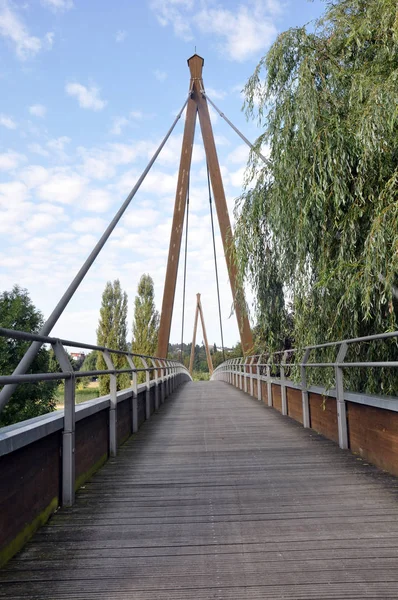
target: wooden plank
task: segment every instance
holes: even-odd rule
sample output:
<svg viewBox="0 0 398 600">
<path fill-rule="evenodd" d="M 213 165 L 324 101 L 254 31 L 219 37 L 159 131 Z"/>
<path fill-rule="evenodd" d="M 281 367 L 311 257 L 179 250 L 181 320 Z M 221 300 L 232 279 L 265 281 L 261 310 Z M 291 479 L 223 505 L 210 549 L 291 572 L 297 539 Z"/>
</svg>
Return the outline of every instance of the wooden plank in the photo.
<svg viewBox="0 0 398 600">
<path fill-rule="evenodd" d="M 200 382 L 183 385 L 159 410 L 79 492 L 76 505 L 69 509 L 61 509 L 21 552 L 0 573 L 0 598 L 56 600 L 76 599 L 159 600 L 281 600 L 342 600 L 385 599 L 398 598 L 398 482 L 361 459 L 341 450 L 325 438 L 280 415 L 242 392 L 222 382 Z"/>
</svg>

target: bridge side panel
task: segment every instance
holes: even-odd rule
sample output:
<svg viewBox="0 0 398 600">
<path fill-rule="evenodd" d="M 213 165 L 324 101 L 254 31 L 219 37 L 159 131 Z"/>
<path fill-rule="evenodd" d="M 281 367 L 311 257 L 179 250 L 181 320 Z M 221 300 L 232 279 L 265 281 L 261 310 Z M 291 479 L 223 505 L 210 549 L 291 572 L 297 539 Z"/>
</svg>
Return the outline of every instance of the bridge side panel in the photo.
<svg viewBox="0 0 398 600">
<path fill-rule="evenodd" d="M 347 411 L 350 445 L 351 451 L 358 454 L 376 465 L 380 468 L 398 476 L 398 413 L 388 410 L 364 405 L 351 402 L 347 402 Z"/>
<path fill-rule="evenodd" d="M 146 402 L 145 397 L 145 390 L 143 390 L 138 392 L 137 401 L 138 426 L 139 427 L 144 423 L 145 419 L 145 406 Z"/>
<path fill-rule="evenodd" d="M 117 404 L 117 441 L 119 447 L 128 439 L 132 432 L 131 428 L 132 418 L 132 412 L 131 397 L 130 397 Z"/>
<path fill-rule="evenodd" d="M 287 395 L 288 415 L 295 420 L 303 424 L 302 407 L 302 395 L 301 390 L 294 389 L 287 387 Z"/>
<path fill-rule="evenodd" d="M 76 478 L 75 489 L 77 489 L 82 485 L 105 463 L 108 458 L 109 450 L 109 410 L 105 409 L 97 413 L 81 420 L 76 423 L 75 444 L 76 466 Z"/>
<path fill-rule="evenodd" d="M 309 395 L 310 417 L 311 428 L 313 429 L 327 438 L 337 443 L 339 442 L 338 431 L 337 414 L 336 399 L 311 392 Z"/>
<path fill-rule="evenodd" d="M 272 391 L 273 407 L 280 412 L 282 412 L 282 402 L 281 391 L 281 387 L 280 385 L 272 384 Z"/>
<path fill-rule="evenodd" d="M 61 432 L 56 432 L 12 453 L 0 457 L 0 567 L 4 564 L 20 549 L 39 527 L 47 521 L 49 517 L 57 508 L 60 502 L 60 478 L 61 462 L 60 458 Z"/>
</svg>

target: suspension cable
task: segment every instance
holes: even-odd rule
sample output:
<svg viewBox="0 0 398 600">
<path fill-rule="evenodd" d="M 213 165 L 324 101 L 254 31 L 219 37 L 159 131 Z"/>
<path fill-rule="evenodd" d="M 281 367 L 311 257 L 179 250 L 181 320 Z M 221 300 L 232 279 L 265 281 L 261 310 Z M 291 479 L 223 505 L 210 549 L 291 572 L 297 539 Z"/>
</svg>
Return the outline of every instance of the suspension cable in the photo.
<svg viewBox="0 0 398 600">
<path fill-rule="evenodd" d="M 202 95 L 204 96 L 211 105 L 218 113 L 230 126 L 239 136 L 263 161 L 263 162 L 269 166 L 272 164 L 270 160 L 265 157 L 256 148 L 240 131 L 226 116 L 214 103 L 207 95 L 204 90 L 201 90 Z"/>
<path fill-rule="evenodd" d="M 206 163 L 207 171 L 207 178 L 209 195 L 209 199 L 211 222 L 212 234 L 214 255 L 214 259 L 216 279 L 217 293 L 218 303 L 219 317 L 221 338 L 223 358 L 223 361 L 225 361 L 225 352 L 223 334 L 222 320 L 221 309 L 220 297 L 219 284 L 218 272 L 215 239 L 214 225 L 212 203 L 212 199 L 210 177 L 209 172 L 208 163 Z"/>
<path fill-rule="evenodd" d="M 189 213 L 189 198 L 190 180 L 188 175 L 187 197 L 186 200 L 186 207 L 185 244 L 184 266 L 183 287 L 183 292 L 182 315 L 181 338 L 181 362 L 183 365 L 183 341 L 184 329 L 185 307 L 186 285 L 187 259 L 188 235 Z"/>
<path fill-rule="evenodd" d="M 52 330 L 79 286 L 126 210 L 130 204 L 132 200 L 170 136 L 188 103 L 187 99 L 172 124 L 150 161 L 135 185 L 121 206 L 71 283 L 47 320 L 40 331 L 40 335 L 47 336 Z M 33 342 L 26 352 L 13 373 L 13 375 L 25 374 L 42 346 L 42 342 Z M 9 384 L 4 386 L 0 393 L 0 412 L 7 403 L 18 384 Z"/>
</svg>

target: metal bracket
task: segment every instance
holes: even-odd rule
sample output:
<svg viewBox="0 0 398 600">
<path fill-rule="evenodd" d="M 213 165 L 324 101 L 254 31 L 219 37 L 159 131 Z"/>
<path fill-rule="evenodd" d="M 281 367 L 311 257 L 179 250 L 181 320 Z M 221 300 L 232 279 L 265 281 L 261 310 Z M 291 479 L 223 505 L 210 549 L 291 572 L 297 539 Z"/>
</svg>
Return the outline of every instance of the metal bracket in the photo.
<svg viewBox="0 0 398 600">
<path fill-rule="evenodd" d="M 110 402 L 109 425 L 109 452 L 111 457 L 115 457 L 117 454 L 117 381 L 116 374 L 110 372 Z M 102 353 L 108 370 L 111 371 L 116 370 L 110 354 L 109 350 L 104 350 Z"/>
<path fill-rule="evenodd" d="M 308 361 L 311 351 L 308 347 L 305 351 L 300 368 L 301 379 L 302 395 L 302 412 L 303 424 L 304 428 L 310 428 L 310 419 L 309 400 L 309 396 L 307 387 L 307 383 L 306 370 L 305 366 Z"/>
<path fill-rule="evenodd" d="M 340 448 L 344 449 L 348 449 L 348 433 L 347 424 L 346 405 L 344 397 L 344 391 L 343 368 L 337 365 L 343 363 L 348 349 L 348 345 L 346 342 L 342 342 L 338 351 L 335 364 L 336 394 L 336 400 L 338 428 L 339 444 Z"/>
<path fill-rule="evenodd" d="M 61 369 L 62 373 L 67 373 L 71 376 L 65 380 L 64 397 L 64 426 L 62 440 L 62 506 L 73 506 L 75 499 L 75 375 L 67 352 L 59 340 L 52 347 Z"/>
</svg>

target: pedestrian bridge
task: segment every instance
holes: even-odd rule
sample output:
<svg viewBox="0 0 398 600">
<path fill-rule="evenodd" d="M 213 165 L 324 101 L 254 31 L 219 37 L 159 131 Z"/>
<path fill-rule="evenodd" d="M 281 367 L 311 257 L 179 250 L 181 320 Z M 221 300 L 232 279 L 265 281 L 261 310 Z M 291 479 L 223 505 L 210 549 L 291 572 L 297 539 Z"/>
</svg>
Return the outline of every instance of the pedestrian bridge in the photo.
<svg viewBox="0 0 398 600">
<path fill-rule="evenodd" d="M 222 369 L 219 378 L 234 380 L 235 386 L 219 380 L 197 383 L 181 381 L 188 378 L 178 374 L 179 387 L 155 411 L 154 401 L 145 421 L 145 397 L 138 388 L 140 428 L 97 473 L 80 487 L 74 506 L 62 508 L 0 572 L 0 598 L 15 599 L 184 599 L 329 599 L 398 598 L 398 486 L 395 478 L 347 451 L 341 450 L 336 443 L 280 413 L 280 390 L 273 383 L 274 408 L 268 407 L 266 380 L 255 386 L 249 374 L 238 379 Z M 2 528 L 10 528 L 9 522 L 42 495 L 56 496 L 59 485 L 55 455 L 57 431 L 29 445 L 2 458 L 2 485 L 20 485 L 20 491 L 9 489 L 8 507 L 1 506 Z M 80 410 L 87 412 L 76 424 L 76 469 L 81 474 L 105 450 L 107 406 L 96 412 L 92 408 L 102 402 L 97 400 Z M 118 398 L 118 430 L 126 435 L 130 421 L 128 398 Z M 309 399 L 315 425 L 319 422 L 315 395 Z M 294 396 L 288 387 L 287 406 L 293 414 L 296 408 Z M 325 424 L 332 411 L 329 406 L 324 412 Z M 254 395 L 235 388 L 237 382 Z M 364 453 L 371 442 L 364 437 Z M 15 475 L 7 480 L 7 467 Z M 392 439 L 391 426 L 385 437 Z M 265 403 L 257 398 L 263 391 Z M 28 460 L 34 472 L 26 470 Z"/>
<path fill-rule="evenodd" d="M 6 406 L 18 384 L 62 379 L 65 384 L 64 409 L 0 429 L 0 599 L 213 600 L 310 600 L 398 599 L 398 453 L 398 398 L 363 394 L 346 389 L 345 369 L 397 369 L 398 361 L 361 361 L 355 345 L 386 341 L 396 344 L 398 331 L 277 352 L 252 355 L 255 346 L 231 244 L 233 237 L 209 113 L 208 102 L 266 165 L 268 161 L 206 96 L 202 76 L 203 59 L 196 54 L 188 60 L 191 75 L 188 98 L 153 157 L 59 301 L 38 334 L 0 328 L 12 351 L 15 341 L 33 342 L 12 374 L 0 373 L 0 411 Z M 125 348 L 107 348 L 48 336 L 130 204 L 186 107 L 185 121 L 159 331 L 157 357 L 134 354 Z M 221 340 L 224 351 L 211 189 L 220 229 L 244 358 L 228 358 L 215 370 L 211 382 L 194 383 L 187 369 L 179 362 L 167 359 L 182 235 L 185 223 L 185 247 L 181 347 L 181 359 L 184 327 L 190 169 L 197 116 L 200 123 L 207 163 L 207 174 Z M 109 375 L 110 395 L 76 405 L 75 385 L 79 377 Z M 82 348 L 102 353 L 107 369 L 74 373 L 66 348 Z M 53 348 L 60 371 L 32 374 L 32 363 L 43 343 Z M 332 385 L 318 388 L 309 374 L 316 368 L 334 373 Z M 130 373 L 132 387 L 117 392 L 117 374 Z M 115 368 L 114 356 L 123 357 L 125 368 Z M 196 318 L 203 315 L 198 296 Z"/>
</svg>

